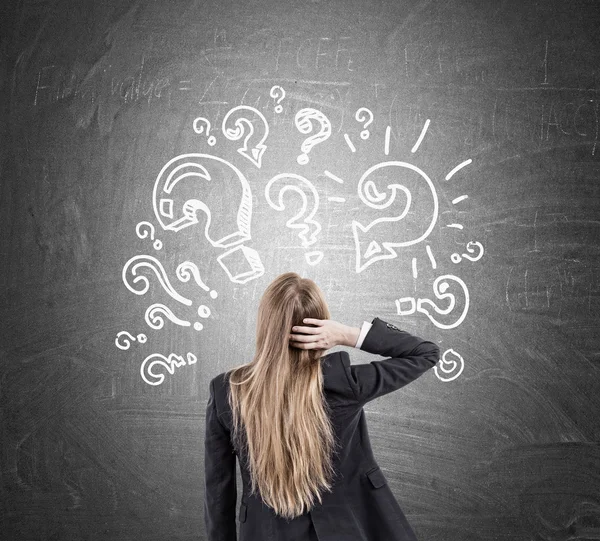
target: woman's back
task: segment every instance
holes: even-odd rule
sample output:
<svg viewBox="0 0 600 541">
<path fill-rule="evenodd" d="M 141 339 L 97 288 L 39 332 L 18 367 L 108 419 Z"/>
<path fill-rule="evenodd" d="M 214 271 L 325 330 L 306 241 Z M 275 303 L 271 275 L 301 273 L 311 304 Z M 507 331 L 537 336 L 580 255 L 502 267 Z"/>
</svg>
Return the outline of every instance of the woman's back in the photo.
<svg viewBox="0 0 600 541">
<path fill-rule="evenodd" d="M 228 373 L 221 374 L 211 381 L 211 393 L 207 409 L 205 451 L 206 490 L 205 495 L 205 517 L 209 539 L 235 539 L 235 511 L 237 491 L 235 483 L 235 455 L 240 461 L 243 488 L 238 517 L 240 524 L 240 541 L 269 539 L 276 540 L 313 539 L 338 541 L 415 540 L 415 536 L 391 491 L 371 449 L 363 406 L 370 401 L 401 388 L 419 377 L 435 365 L 439 358 L 439 349 L 435 344 L 412 335 L 378 318 L 374 318 L 371 326 L 359 345 L 362 350 L 388 357 L 365 364 L 352 365 L 347 351 L 338 351 L 321 358 L 322 390 L 336 445 L 332 460 L 334 474 L 330 490 L 322 492 L 320 501 L 307 512 L 288 521 L 266 504 L 257 492 L 252 494 L 251 468 L 245 439 L 233 439 L 233 415 L 229 401 L 230 385 Z"/>
</svg>

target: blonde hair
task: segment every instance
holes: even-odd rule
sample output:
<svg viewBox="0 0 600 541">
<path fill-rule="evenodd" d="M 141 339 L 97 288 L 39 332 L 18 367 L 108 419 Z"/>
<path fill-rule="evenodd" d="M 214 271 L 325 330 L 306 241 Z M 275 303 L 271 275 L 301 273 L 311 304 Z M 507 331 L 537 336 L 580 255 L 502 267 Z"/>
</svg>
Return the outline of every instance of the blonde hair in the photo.
<svg viewBox="0 0 600 541">
<path fill-rule="evenodd" d="M 252 361 L 228 371 L 230 384 L 229 399 L 233 417 L 233 437 L 241 449 L 246 449 L 253 494 L 258 490 L 263 501 L 280 516 L 290 519 L 309 511 L 317 499 L 321 503 L 323 491 L 331 491 L 333 479 L 333 454 L 337 449 L 327 403 L 323 394 L 323 377 L 320 359 L 323 352 L 316 349 L 305 350 L 292 347 L 289 341 L 292 325 L 305 325 L 303 318 L 330 319 L 330 314 L 322 292 L 312 280 L 303 278 L 292 272 L 279 275 L 266 289 L 258 306 L 256 352 Z"/>
</svg>

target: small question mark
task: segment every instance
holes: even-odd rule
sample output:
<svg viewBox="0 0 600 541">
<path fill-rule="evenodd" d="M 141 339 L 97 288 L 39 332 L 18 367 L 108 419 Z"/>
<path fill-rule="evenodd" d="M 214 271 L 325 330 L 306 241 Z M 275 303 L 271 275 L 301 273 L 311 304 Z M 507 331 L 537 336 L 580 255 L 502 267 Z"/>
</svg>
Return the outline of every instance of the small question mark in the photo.
<svg viewBox="0 0 600 541">
<path fill-rule="evenodd" d="M 464 258 L 474 262 L 479 260 L 483 257 L 484 249 L 480 242 L 475 241 L 467 242 L 466 248 L 469 254 L 462 254 L 462 258 L 458 253 L 452 253 L 451 258 L 452 262 L 456 264 L 460 262 Z M 470 254 L 475 254 L 475 245 L 479 250 L 477 255 L 472 258 Z"/>
<path fill-rule="evenodd" d="M 186 361 L 182 356 L 172 353 L 167 357 L 157 353 L 155 353 L 145 358 L 140 368 L 141 377 L 147 384 L 155 386 L 162 384 L 165 378 L 164 373 L 157 374 L 153 372 L 154 365 L 162 366 L 170 375 L 174 374 L 175 369 L 186 365 Z M 186 356 L 187 358 L 187 365 L 191 365 L 197 363 L 197 357 L 189 351 Z"/>
<path fill-rule="evenodd" d="M 197 266 L 193 262 L 185 261 L 179 265 L 176 270 L 176 274 L 179 280 L 183 282 L 188 282 L 192 276 L 197 284 L 205 291 L 210 291 L 210 295 L 214 300 L 219 294 L 214 290 L 210 290 L 210 288 L 203 283 L 200 276 L 200 272 Z"/>
<path fill-rule="evenodd" d="M 179 318 L 166 306 L 160 303 L 155 303 L 147 308 L 145 315 L 145 320 L 148 325 L 149 326 L 154 329 L 159 329 L 163 328 L 165 322 L 162 316 L 164 316 L 175 324 L 182 326 L 190 326 L 190 322 Z"/>
<path fill-rule="evenodd" d="M 241 105 L 233 108 L 224 116 L 222 123 L 222 131 L 227 139 L 234 141 L 238 140 L 244 137 L 244 143 L 242 147 L 238 149 L 239 153 L 250 161 L 260 169 L 262 157 L 267 147 L 265 143 L 269 133 L 269 126 L 263 114 L 255 108 L 249 106 Z M 254 122 L 258 123 L 257 137 L 253 137 L 255 133 Z M 251 147 L 249 141 L 253 139 Z"/>
<path fill-rule="evenodd" d="M 303 134 L 307 134 L 313 131 L 313 121 L 317 122 L 320 126 L 320 130 L 315 134 L 307 138 L 301 145 L 302 154 L 297 158 L 297 162 L 302 165 L 308 164 L 309 159 L 308 154 L 313 147 L 329 138 L 331 134 L 331 123 L 327 117 L 320 111 L 313 108 L 304 108 L 297 112 L 295 119 L 295 124 L 298 130 Z"/>
<path fill-rule="evenodd" d="M 163 289 L 174 299 L 188 306 L 192 306 L 192 301 L 184 297 L 177 293 L 169 281 L 165 271 L 162 265 L 156 258 L 146 255 L 139 255 L 133 257 L 125 263 L 122 273 L 122 278 L 125 285 L 131 292 L 137 295 L 143 295 L 150 289 L 150 282 L 147 277 L 137 274 L 142 270 L 149 270 L 154 273 Z M 141 282 L 141 289 L 137 289 L 133 286 Z"/>
<path fill-rule="evenodd" d="M 203 117 L 197 117 L 193 122 L 193 128 L 196 134 L 202 134 L 206 129 L 206 134 L 208 138 L 207 141 L 210 146 L 214 146 L 216 142 L 216 138 L 208 133 L 211 129 L 211 125 L 209 120 Z M 205 126 L 199 126 L 199 122 L 205 123 Z"/>
<path fill-rule="evenodd" d="M 146 239 L 150 234 L 150 239 L 154 241 L 153 246 L 156 250 L 160 250 L 162 247 L 162 242 L 154 237 L 155 232 L 155 228 L 151 223 L 146 221 L 142 221 L 137 224 L 136 228 L 136 232 L 137 236 L 141 239 Z"/>
<path fill-rule="evenodd" d="M 359 122 L 364 123 L 363 130 L 360 134 L 361 139 L 365 140 L 369 138 L 371 132 L 366 128 L 373 122 L 374 116 L 373 114 L 368 108 L 362 107 L 356 111 L 355 115 L 355 119 Z"/>
<path fill-rule="evenodd" d="M 464 320 L 468 312 L 469 306 L 469 292 L 465 283 L 459 278 L 453 275 L 444 275 L 439 277 L 434 281 L 433 290 L 435 295 L 438 300 L 448 300 L 448 307 L 444 309 L 438 307 L 436 303 L 427 298 L 420 298 L 406 297 L 396 300 L 398 315 L 408 315 L 412 314 L 416 311 L 425 314 L 436 327 L 443 329 L 451 329 L 459 326 Z M 444 316 L 452 313 L 456 305 L 456 298 L 454 294 L 447 292 L 451 281 L 458 284 L 462 290 L 464 298 L 464 306 L 459 316 L 453 323 L 447 324 L 441 322 L 436 319 L 436 313 Z M 403 309 L 401 305 L 404 302 L 408 302 L 411 307 Z"/>
<path fill-rule="evenodd" d="M 117 334 L 117 336 L 115 340 L 115 344 L 119 349 L 124 350 L 128 350 L 131 344 L 131 341 L 137 341 L 142 344 L 146 342 L 147 338 L 145 334 L 139 334 L 135 337 L 126 331 L 122 331 Z"/>
<path fill-rule="evenodd" d="M 434 370 L 437 377 L 442 381 L 451 381 L 457 378 L 462 372 L 464 368 L 464 360 L 462 356 L 452 349 L 448 349 L 443 353 L 442 358 L 439 363 L 435 365 Z M 440 375 L 440 371 L 444 373 L 444 375 Z"/>
<path fill-rule="evenodd" d="M 274 109 L 276 113 L 282 113 L 283 108 L 280 104 L 283 99 L 284 99 L 286 94 L 284 89 L 280 85 L 276 85 L 271 88 L 270 92 L 270 96 L 276 100 L 277 105 Z"/>
</svg>

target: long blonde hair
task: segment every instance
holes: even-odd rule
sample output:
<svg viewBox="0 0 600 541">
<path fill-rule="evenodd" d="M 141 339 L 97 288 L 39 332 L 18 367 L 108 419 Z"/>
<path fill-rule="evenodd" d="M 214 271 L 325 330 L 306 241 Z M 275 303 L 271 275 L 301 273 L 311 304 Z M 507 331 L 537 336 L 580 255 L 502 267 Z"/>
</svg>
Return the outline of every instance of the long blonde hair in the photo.
<svg viewBox="0 0 600 541">
<path fill-rule="evenodd" d="M 323 352 L 315 349 L 305 350 L 290 346 L 289 337 L 293 325 L 305 325 L 303 318 L 331 319 L 330 313 L 322 293 L 315 283 L 292 272 L 279 275 L 266 289 L 259 304 L 257 321 L 256 352 L 252 361 L 228 371 L 230 384 L 229 401 L 233 418 L 233 438 L 247 453 L 253 495 L 258 490 L 263 501 L 280 516 L 290 519 L 310 510 L 317 499 L 320 503 L 323 491 L 331 491 L 333 480 L 333 454 L 337 449 L 328 409 L 323 393 L 323 377 L 320 359 Z"/>
</svg>

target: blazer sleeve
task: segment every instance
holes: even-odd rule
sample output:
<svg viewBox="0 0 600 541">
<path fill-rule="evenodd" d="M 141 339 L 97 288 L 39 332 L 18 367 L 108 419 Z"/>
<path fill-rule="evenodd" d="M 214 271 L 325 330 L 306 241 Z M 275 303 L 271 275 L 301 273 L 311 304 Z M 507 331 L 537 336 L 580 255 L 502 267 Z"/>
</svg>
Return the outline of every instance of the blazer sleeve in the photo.
<svg viewBox="0 0 600 541">
<path fill-rule="evenodd" d="M 210 393 L 206 410 L 205 441 L 204 467 L 205 471 L 205 486 L 204 515 L 208 541 L 237 541 L 235 516 L 237 492 L 236 483 L 236 456 L 230 441 L 230 432 L 222 423 L 218 417 L 214 395 L 214 380 L 210 381 Z"/>
<path fill-rule="evenodd" d="M 365 364 L 352 365 L 349 361 L 344 363 L 350 384 L 358 401 L 362 405 L 374 399 L 399 389 L 415 380 L 436 364 L 439 359 L 439 347 L 431 341 L 426 341 L 376 317 L 373 320 L 371 328 L 365 337 L 360 349 L 376 354 L 390 357 L 383 360 L 378 360 Z"/>
</svg>

